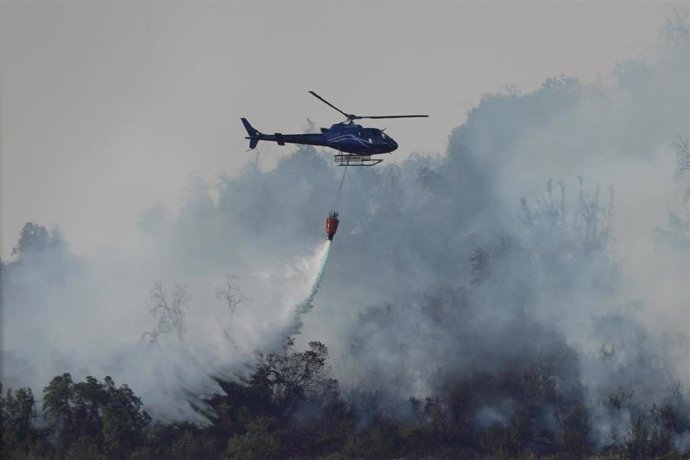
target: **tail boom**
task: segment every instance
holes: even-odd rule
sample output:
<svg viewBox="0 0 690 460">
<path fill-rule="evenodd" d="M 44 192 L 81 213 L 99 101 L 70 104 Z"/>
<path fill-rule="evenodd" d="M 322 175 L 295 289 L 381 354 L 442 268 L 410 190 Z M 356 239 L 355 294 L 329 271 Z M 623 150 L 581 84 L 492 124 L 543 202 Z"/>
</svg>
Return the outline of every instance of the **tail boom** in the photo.
<svg viewBox="0 0 690 460">
<path fill-rule="evenodd" d="M 285 143 L 322 146 L 328 146 L 326 137 L 323 133 L 317 134 L 284 134 L 280 133 L 268 134 L 264 134 L 253 128 L 246 118 L 240 118 L 247 132 L 248 136 L 244 137 L 250 141 L 249 145 L 250 149 L 254 149 L 260 140 L 265 141 L 275 142 L 280 146 L 287 144 Z"/>
</svg>

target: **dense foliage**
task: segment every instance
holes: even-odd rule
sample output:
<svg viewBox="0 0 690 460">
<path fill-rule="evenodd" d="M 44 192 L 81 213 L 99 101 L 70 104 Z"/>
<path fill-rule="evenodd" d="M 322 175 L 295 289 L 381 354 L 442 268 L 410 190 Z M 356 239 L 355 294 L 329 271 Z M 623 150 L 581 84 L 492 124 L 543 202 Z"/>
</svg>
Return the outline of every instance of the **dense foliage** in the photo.
<svg viewBox="0 0 690 460">
<path fill-rule="evenodd" d="M 605 405 L 612 415 L 630 414 L 623 435 L 598 448 L 591 438 L 592 418 L 576 375 L 567 372 L 576 356 L 565 344 L 552 343 L 536 361 L 521 366 L 507 367 L 495 374 L 481 373 L 456 377 L 433 398 L 420 399 L 410 398 L 407 416 L 392 416 L 377 391 L 350 393 L 339 390 L 338 382 L 331 377 L 326 345 L 312 341 L 306 351 L 297 351 L 289 338 L 281 352 L 261 356 L 250 378 L 235 381 L 217 380 L 225 394 L 216 394 L 196 409 L 209 419 L 206 427 L 182 422 L 170 423 L 154 422 L 142 407 L 142 401 L 125 385 L 117 386 L 109 376 L 102 382 L 92 377 L 76 383 L 69 374 L 58 375 L 44 388 L 40 415 L 31 389 L 6 390 L 0 400 L 2 415 L 2 458 L 129 459 L 169 458 L 173 459 L 222 458 L 255 459 L 288 458 L 516 458 L 523 457 L 580 458 L 584 457 L 619 458 L 681 457 L 673 439 L 690 429 L 690 410 L 678 387 L 673 389 L 666 399 L 649 407 L 636 403 L 635 395 L 622 387 L 609 395 Z M 515 405 L 510 419 L 486 410 L 497 403 L 496 396 Z"/>
</svg>

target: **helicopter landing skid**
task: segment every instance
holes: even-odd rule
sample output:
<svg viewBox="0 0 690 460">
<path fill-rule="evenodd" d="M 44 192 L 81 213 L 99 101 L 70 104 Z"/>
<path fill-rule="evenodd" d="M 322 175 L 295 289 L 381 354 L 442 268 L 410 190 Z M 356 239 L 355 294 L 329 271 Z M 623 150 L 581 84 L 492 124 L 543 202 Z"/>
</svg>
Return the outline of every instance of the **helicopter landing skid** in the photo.
<svg viewBox="0 0 690 460">
<path fill-rule="evenodd" d="M 338 154 L 334 156 L 335 162 L 337 166 L 373 166 L 383 161 L 382 159 L 372 159 L 370 155 L 346 154 Z"/>
</svg>

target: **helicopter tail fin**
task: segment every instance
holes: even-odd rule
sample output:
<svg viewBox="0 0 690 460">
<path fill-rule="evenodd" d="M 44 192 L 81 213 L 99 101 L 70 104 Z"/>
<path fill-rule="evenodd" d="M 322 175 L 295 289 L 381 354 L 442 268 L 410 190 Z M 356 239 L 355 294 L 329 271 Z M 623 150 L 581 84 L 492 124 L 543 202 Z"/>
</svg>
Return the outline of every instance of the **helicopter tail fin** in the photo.
<svg viewBox="0 0 690 460">
<path fill-rule="evenodd" d="M 250 140 L 249 147 L 250 149 L 254 149 L 257 145 L 259 140 L 260 132 L 251 126 L 251 125 L 246 118 L 240 118 L 249 136 L 245 138 Z"/>
</svg>

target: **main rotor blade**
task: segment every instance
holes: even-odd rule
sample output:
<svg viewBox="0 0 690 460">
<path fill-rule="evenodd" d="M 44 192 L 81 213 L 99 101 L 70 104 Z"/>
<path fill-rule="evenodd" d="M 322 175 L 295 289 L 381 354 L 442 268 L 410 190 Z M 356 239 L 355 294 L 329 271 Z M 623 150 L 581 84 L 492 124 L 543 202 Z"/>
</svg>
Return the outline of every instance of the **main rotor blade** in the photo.
<svg viewBox="0 0 690 460">
<path fill-rule="evenodd" d="M 317 94 L 313 91 L 309 91 L 310 95 L 311 94 L 323 102 L 336 110 L 347 117 L 349 119 L 350 119 L 354 116 L 346 113 L 335 106 Z"/>
<path fill-rule="evenodd" d="M 399 118 L 427 118 L 430 116 L 428 115 L 393 115 L 389 116 L 355 116 L 354 119 L 378 119 Z"/>
</svg>

